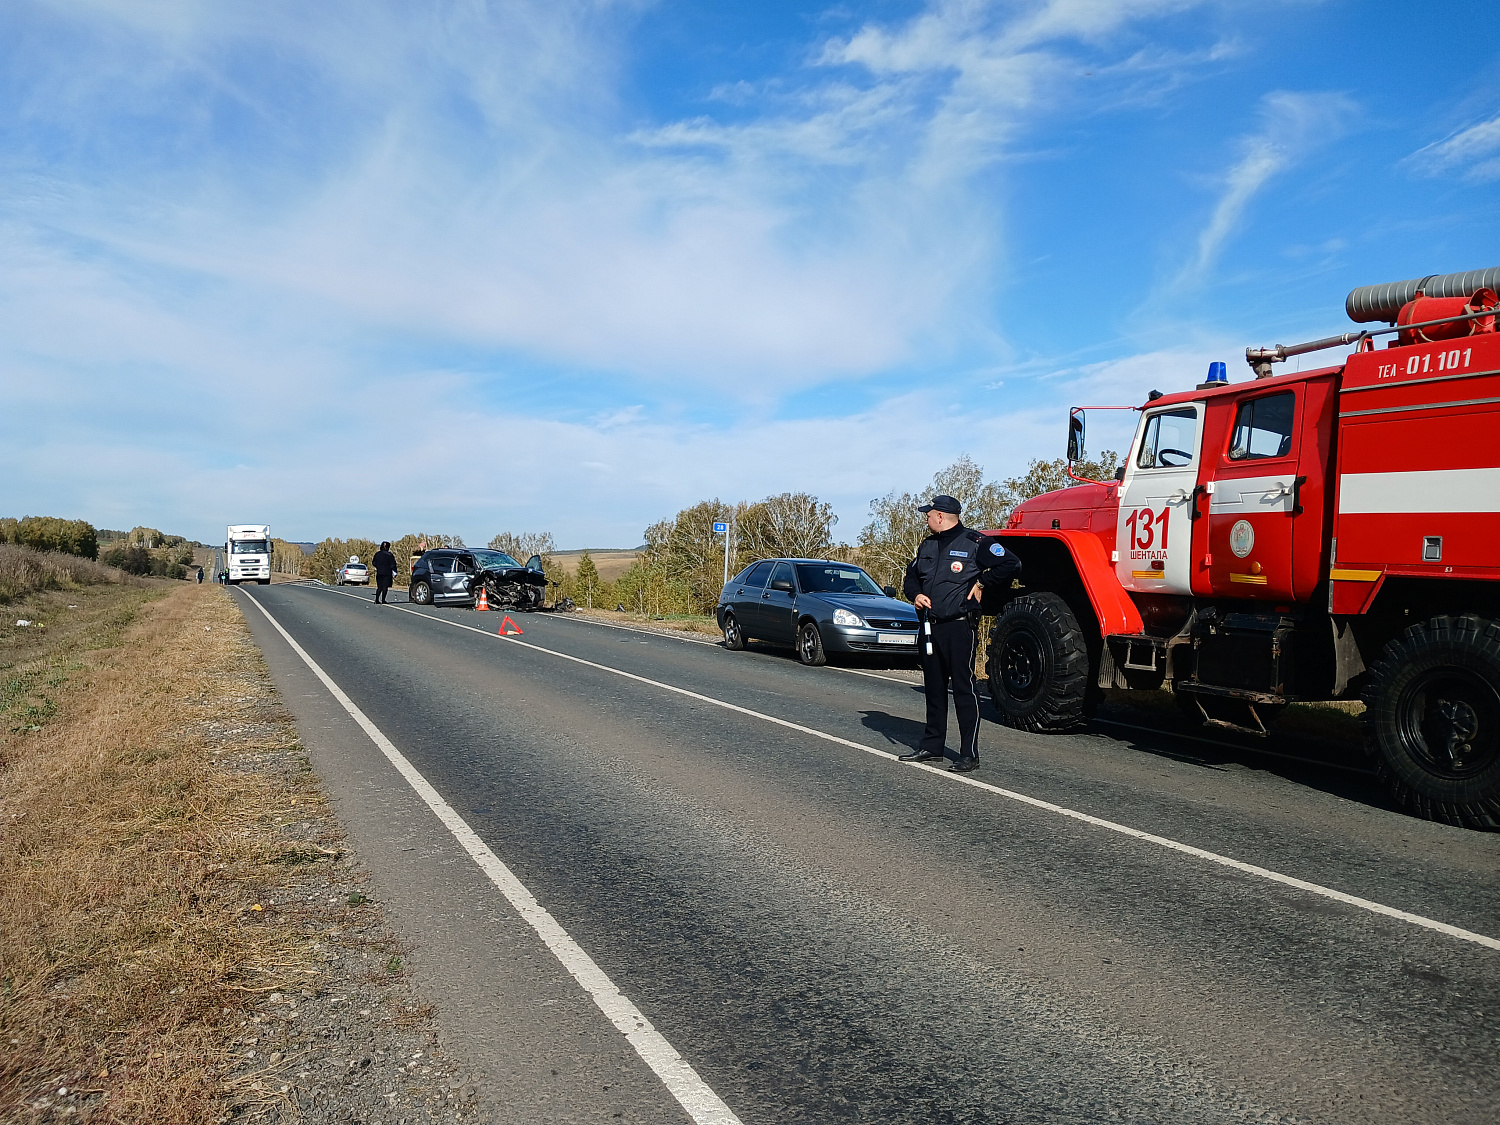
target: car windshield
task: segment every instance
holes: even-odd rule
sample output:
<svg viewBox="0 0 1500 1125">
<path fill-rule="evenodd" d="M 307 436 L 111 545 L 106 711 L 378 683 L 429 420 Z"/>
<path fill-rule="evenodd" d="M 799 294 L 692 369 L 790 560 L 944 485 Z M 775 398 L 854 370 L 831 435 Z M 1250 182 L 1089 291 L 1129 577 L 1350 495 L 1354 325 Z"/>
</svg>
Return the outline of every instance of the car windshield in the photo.
<svg viewBox="0 0 1500 1125">
<path fill-rule="evenodd" d="M 230 545 L 232 554 L 267 554 L 268 545 L 266 540 L 262 539 L 234 540 Z"/>
<path fill-rule="evenodd" d="M 520 568 L 519 562 L 506 553 L 497 550 L 477 549 L 472 552 L 479 566 L 484 569 Z"/>
<path fill-rule="evenodd" d="M 804 593 L 833 593 L 883 596 L 883 592 L 863 570 L 853 566 L 836 564 L 797 564 L 796 569 L 800 587 Z"/>
<path fill-rule="evenodd" d="M 366 565 L 361 563 L 352 563 L 347 565 L 346 569 L 351 570 L 367 569 Z"/>
</svg>

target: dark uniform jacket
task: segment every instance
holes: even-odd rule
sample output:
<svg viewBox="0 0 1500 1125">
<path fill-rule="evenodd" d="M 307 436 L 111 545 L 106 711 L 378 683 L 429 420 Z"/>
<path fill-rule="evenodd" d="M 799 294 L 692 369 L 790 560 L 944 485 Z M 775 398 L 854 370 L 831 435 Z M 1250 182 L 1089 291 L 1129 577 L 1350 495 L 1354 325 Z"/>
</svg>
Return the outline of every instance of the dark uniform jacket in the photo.
<svg viewBox="0 0 1500 1125">
<path fill-rule="evenodd" d="M 378 579 L 385 579 L 388 585 L 397 570 L 397 563 L 393 552 L 382 550 L 376 552 L 371 560 Z"/>
<path fill-rule="evenodd" d="M 904 582 L 904 592 L 909 599 L 925 593 L 932 602 L 931 616 L 941 621 L 979 613 L 979 602 L 966 599 L 976 580 L 988 587 L 1006 583 L 1020 574 L 1020 560 L 1005 549 L 998 538 L 959 525 L 946 531 L 929 535 L 919 546 L 917 556 L 907 569 Z"/>
</svg>

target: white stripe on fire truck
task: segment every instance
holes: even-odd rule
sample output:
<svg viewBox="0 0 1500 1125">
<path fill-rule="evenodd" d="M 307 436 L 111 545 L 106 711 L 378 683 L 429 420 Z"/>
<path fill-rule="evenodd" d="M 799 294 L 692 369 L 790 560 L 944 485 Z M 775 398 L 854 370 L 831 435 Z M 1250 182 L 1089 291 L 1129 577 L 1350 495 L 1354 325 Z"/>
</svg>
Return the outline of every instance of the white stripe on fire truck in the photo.
<svg viewBox="0 0 1500 1125">
<path fill-rule="evenodd" d="M 1340 484 L 1339 511 L 1342 515 L 1377 514 L 1500 513 L 1500 467 L 1350 474 L 1342 475 Z"/>
</svg>

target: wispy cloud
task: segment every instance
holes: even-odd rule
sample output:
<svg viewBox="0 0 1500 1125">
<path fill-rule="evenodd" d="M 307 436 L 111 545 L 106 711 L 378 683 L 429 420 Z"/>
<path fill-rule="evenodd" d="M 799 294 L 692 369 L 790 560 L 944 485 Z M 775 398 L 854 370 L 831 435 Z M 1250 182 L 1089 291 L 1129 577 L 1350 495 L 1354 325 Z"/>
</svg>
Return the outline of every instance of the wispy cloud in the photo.
<svg viewBox="0 0 1500 1125">
<path fill-rule="evenodd" d="M 996 289 L 1008 273 L 1005 175 L 1065 109 L 1095 113 L 1170 86 L 1225 57 L 1191 32 L 1157 43 L 1139 29 L 1196 6 L 1194 0 L 1063 0 L 1004 3 L 938 0 L 909 19 L 842 24 L 777 74 L 715 75 L 696 104 L 659 113 L 632 99 L 631 34 L 643 4 L 587 0 L 222 5 L 211 0 L 13 0 L 0 15 L 0 358 L 7 409 L 0 413 L 0 478 L 50 510 L 210 535 L 222 512 L 274 519 L 301 537 L 434 522 L 484 537 L 502 526 L 551 526 L 563 541 L 632 541 L 645 522 L 705 494 L 744 497 L 813 486 L 857 529 L 867 498 L 927 478 L 955 454 L 953 432 L 994 471 L 1010 472 L 1057 446 L 1056 411 L 1031 406 L 1025 374 L 1012 375 Z M 1257 190 L 1312 143 L 1319 94 L 1273 96 L 1198 257 L 1209 264 Z M 547 466 L 546 489 L 478 495 L 459 474 L 448 493 L 408 474 L 410 464 L 440 464 L 457 449 L 476 464 Z M 790 394 L 845 381 L 875 402 L 810 419 L 781 416 Z M 399 453 L 397 478 L 357 498 L 306 487 L 340 465 L 387 466 Z M 940 382 L 948 360 L 999 390 L 978 406 Z M 882 399 L 874 376 L 925 389 Z"/>
<path fill-rule="evenodd" d="M 1404 161 L 1407 167 L 1423 175 L 1436 176 L 1459 172 L 1466 181 L 1475 183 L 1500 180 L 1500 114 L 1490 119 L 1463 129 L 1442 140 L 1419 149 Z"/>
<path fill-rule="evenodd" d="M 1175 277 L 1174 285 L 1179 287 L 1202 282 L 1211 272 L 1224 245 L 1241 224 L 1250 202 L 1274 177 L 1287 170 L 1314 149 L 1340 137 L 1357 111 L 1357 106 L 1346 94 L 1279 91 L 1265 95 L 1260 108 L 1261 128 L 1237 141 L 1239 158 L 1224 179 L 1224 188 L 1207 224 L 1198 235 L 1195 253 Z"/>
</svg>

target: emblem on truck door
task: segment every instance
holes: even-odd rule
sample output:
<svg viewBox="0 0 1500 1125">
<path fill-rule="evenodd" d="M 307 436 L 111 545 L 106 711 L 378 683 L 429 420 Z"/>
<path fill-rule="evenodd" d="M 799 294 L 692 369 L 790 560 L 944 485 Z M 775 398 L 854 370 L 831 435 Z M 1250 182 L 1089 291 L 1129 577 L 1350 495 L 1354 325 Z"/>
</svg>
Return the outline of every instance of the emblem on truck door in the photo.
<svg viewBox="0 0 1500 1125">
<path fill-rule="evenodd" d="M 1240 519 L 1233 525 L 1230 535 L 1230 546 L 1233 553 L 1240 558 L 1246 557 L 1253 549 L 1255 537 L 1253 526 L 1246 520 Z"/>
</svg>

